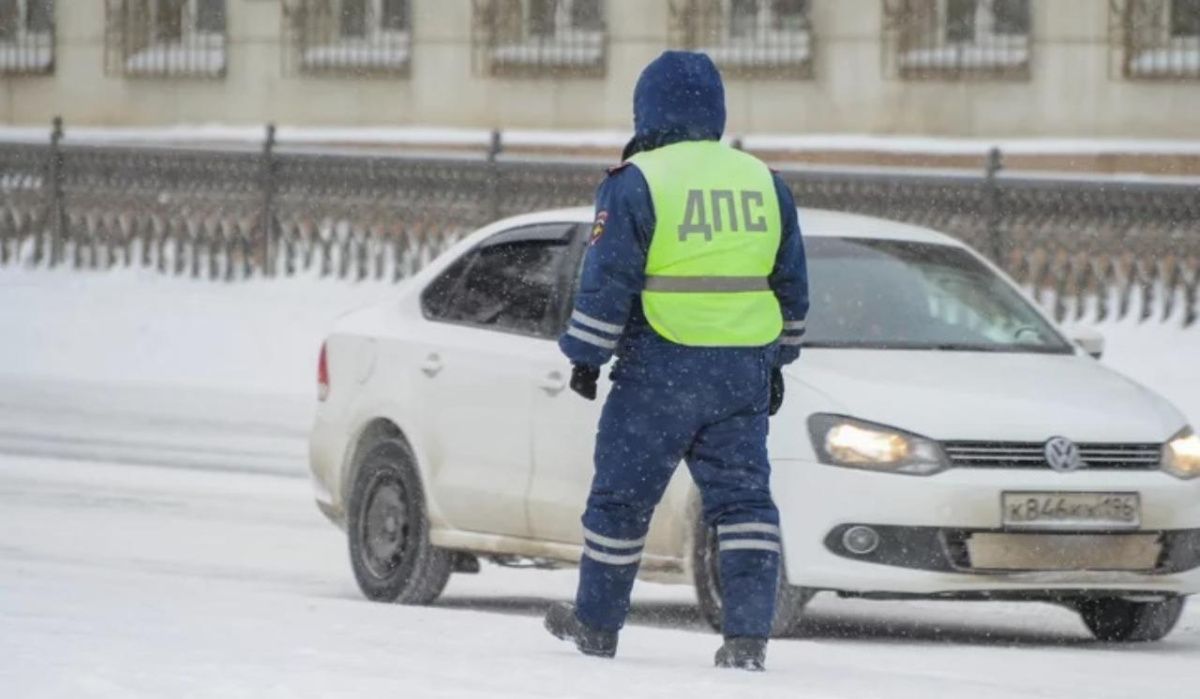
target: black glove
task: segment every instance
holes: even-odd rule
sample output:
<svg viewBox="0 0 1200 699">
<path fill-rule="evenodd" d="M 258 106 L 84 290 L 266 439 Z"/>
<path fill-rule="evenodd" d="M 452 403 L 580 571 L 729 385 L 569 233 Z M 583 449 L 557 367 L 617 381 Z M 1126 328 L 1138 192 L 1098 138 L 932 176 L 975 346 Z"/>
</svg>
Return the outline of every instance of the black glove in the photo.
<svg viewBox="0 0 1200 699">
<path fill-rule="evenodd" d="M 597 367 L 581 364 L 573 364 L 569 387 L 580 396 L 590 401 L 595 400 L 597 395 L 597 383 L 601 370 Z"/>
<path fill-rule="evenodd" d="M 768 413 L 771 416 L 775 415 L 781 407 L 784 399 L 784 378 L 780 368 L 772 369 L 770 381 L 770 397 Z"/>
</svg>

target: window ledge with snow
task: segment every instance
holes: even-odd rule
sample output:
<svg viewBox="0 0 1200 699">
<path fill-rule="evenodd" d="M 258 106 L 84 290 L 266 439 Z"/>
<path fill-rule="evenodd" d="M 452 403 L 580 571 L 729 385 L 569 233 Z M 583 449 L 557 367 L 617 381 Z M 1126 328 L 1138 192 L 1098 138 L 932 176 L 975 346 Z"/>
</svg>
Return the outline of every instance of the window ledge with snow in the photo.
<svg viewBox="0 0 1200 699">
<path fill-rule="evenodd" d="M 1029 65 L 1030 53 L 1027 41 L 999 46 L 970 43 L 959 43 L 936 47 L 907 50 L 899 54 L 899 65 L 903 70 L 943 71 L 976 70 L 980 71 L 1021 69 Z"/>
<path fill-rule="evenodd" d="M 1191 77 L 1200 78 L 1200 36 L 1186 43 L 1178 42 L 1168 47 L 1136 51 L 1129 62 L 1128 71 L 1131 77 Z"/>
<path fill-rule="evenodd" d="M 720 44 L 698 47 L 694 50 L 708 54 L 713 61 L 722 65 L 741 67 L 761 67 L 782 65 L 804 64 L 810 61 L 812 55 L 811 40 L 808 32 L 774 32 L 761 36 L 731 38 Z"/>
<path fill-rule="evenodd" d="M 408 67 L 410 60 L 410 38 L 408 32 L 381 34 L 377 37 L 365 38 L 346 38 L 327 44 L 304 47 L 301 52 L 301 61 L 304 68 L 312 70 L 347 69 L 401 71 Z"/>
<path fill-rule="evenodd" d="M 129 56 L 125 62 L 125 70 L 127 75 L 148 76 L 173 76 L 177 75 L 214 76 L 222 75 L 226 67 L 225 38 L 220 35 L 196 35 L 187 41 L 153 44 Z"/>
<path fill-rule="evenodd" d="M 603 63 L 605 51 L 605 37 L 603 32 L 587 31 L 578 32 L 562 32 L 552 37 L 527 39 L 523 41 L 500 44 L 491 49 L 490 55 L 494 64 L 534 67 L 543 66 L 566 67 L 593 67 Z"/>
<path fill-rule="evenodd" d="M 54 63 L 54 50 L 52 38 L 49 34 L 31 34 L 13 41 L 0 41 L 0 72 L 6 73 L 17 72 L 45 72 L 50 70 Z"/>
</svg>

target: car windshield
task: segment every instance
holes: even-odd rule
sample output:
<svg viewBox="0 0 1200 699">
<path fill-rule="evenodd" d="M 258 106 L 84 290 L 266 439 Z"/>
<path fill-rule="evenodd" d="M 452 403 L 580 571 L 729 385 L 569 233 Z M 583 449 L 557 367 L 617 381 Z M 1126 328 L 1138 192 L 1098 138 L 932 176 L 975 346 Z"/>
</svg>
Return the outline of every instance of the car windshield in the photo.
<svg viewBox="0 0 1200 699">
<path fill-rule="evenodd" d="M 834 347 L 1062 353 L 1071 353 L 1071 347 L 1014 288 L 968 251 L 954 246 L 906 241 L 827 237 L 813 237 L 806 240 L 810 279 L 811 302 L 805 346 Z"/>
</svg>

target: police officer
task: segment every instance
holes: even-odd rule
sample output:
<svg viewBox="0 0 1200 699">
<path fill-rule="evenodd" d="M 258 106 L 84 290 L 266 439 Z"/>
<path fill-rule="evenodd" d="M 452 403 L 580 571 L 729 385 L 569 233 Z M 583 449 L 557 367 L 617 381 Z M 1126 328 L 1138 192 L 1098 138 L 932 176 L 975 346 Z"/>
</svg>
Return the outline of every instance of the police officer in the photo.
<svg viewBox="0 0 1200 699">
<path fill-rule="evenodd" d="M 782 366 L 798 358 L 808 304 L 806 265 L 795 205 L 787 186 L 758 159 L 719 143 L 725 126 L 724 88 L 718 70 L 705 54 L 667 51 L 650 64 L 639 77 L 634 96 L 635 136 L 598 191 L 595 220 L 574 310 L 559 346 L 573 364 L 571 389 L 592 401 L 600 368 L 616 352 L 613 386 L 602 413 L 595 448 L 595 473 L 583 518 L 584 546 L 575 605 L 556 603 L 544 619 L 548 630 L 590 656 L 614 656 L 652 514 L 679 462 L 685 459 L 702 496 L 704 521 L 717 530 L 724 613 L 724 642 L 714 658 L 718 666 L 761 670 L 773 617 L 781 553 L 778 512 L 770 494 L 766 420 L 783 402 Z"/>
</svg>

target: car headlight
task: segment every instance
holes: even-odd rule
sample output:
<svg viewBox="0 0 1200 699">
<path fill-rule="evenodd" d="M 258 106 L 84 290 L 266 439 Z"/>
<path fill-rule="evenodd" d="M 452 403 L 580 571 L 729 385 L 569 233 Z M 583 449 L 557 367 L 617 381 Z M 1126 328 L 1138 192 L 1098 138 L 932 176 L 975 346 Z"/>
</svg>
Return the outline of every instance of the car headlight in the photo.
<svg viewBox="0 0 1200 699">
<path fill-rule="evenodd" d="M 1164 446 L 1162 454 L 1162 469 L 1170 474 L 1182 479 L 1189 479 L 1200 477 L 1200 437 L 1189 427 L 1179 433 Z"/>
<path fill-rule="evenodd" d="M 932 440 L 897 429 L 842 416 L 818 413 L 810 416 L 808 422 L 814 448 L 820 462 L 831 465 L 913 475 L 930 475 L 948 468 L 948 463 L 939 444 Z"/>
</svg>

